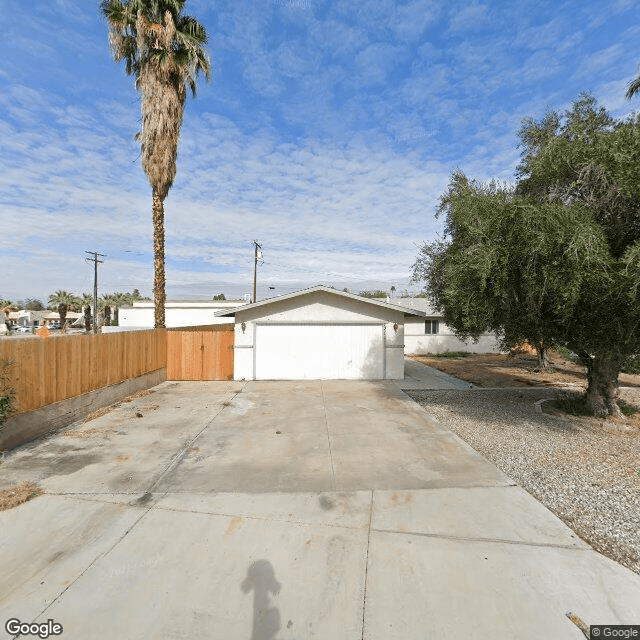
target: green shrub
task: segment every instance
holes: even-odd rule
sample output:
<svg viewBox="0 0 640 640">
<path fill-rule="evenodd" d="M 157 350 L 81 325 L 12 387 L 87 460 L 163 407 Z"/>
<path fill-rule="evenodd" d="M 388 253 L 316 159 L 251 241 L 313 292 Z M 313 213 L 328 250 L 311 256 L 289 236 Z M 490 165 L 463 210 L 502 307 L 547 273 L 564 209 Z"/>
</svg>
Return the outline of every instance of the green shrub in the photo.
<svg viewBox="0 0 640 640">
<path fill-rule="evenodd" d="M 555 349 L 561 357 L 567 360 L 578 363 L 579 359 L 577 355 L 564 346 L 560 345 L 555 347 Z"/>
<path fill-rule="evenodd" d="M 445 352 L 438 354 L 430 354 L 429 357 L 434 358 L 453 358 L 451 359 L 459 358 L 463 358 L 472 355 L 468 352 Z"/>
<path fill-rule="evenodd" d="M 578 394 L 570 392 L 560 392 L 556 398 L 556 405 L 559 409 L 568 414 L 578 416 L 582 416 L 591 415 L 586 406 L 586 398 L 585 394 Z"/>
<path fill-rule="evenodd" d="M 9 383 L 11 378 L 10 374 L 10 370 L 13 366 L 15 362 L 3 360 L 0 363 L 0 426 L 12 410 L 12 403 L 15 396 L 15 390 Z"/>
<path fill-rule="evenodd" d="M 640 355 L 632 355 L 627 358 L 623 364 L 621 370 L 623 373 L 634 374 L 640 374 Z"/>
</svg>

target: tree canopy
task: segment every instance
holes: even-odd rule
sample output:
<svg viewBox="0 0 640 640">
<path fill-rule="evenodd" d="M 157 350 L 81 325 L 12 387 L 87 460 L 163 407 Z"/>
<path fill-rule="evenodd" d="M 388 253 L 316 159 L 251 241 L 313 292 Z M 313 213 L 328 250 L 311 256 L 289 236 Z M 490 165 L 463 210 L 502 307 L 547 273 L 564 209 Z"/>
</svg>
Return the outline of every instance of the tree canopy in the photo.
<svg viewBox="0 0 640 640">
<path fill-rule="evenodd" d="M 423 245 L 414 266 L 414 280 L 424 282 L 433 304 L 443 311 L 445 320 L 462 339 L 478 338 L 481 332 L 492 329 L 500 336 L 505 347 L 526 339 L 543 353 L 547 345 L 563 345 L 578 353 L 590 377 L 586 403 L 596 415 L 620 414 L 616 403 L 618 374 L 627 357 L 640 352 L 640 125 L 638 120 L 615 121 L 586 93 L 564 115 L 551 111 L 540 121 L 525 119 L 519 134 L 523 151 L 516 185 L 482 184 L 469 178 L 456 170 L 435 214 L 445 216 L 445 238 Z"/>
</svg>

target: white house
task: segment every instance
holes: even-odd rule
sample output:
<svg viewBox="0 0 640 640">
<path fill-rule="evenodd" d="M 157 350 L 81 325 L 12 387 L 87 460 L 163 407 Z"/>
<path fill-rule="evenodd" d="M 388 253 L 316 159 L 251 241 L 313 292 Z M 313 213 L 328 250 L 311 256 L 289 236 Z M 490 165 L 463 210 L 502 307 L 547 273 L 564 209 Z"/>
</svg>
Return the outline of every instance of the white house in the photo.
<svg viewBox="0 0 640 640">
<path fill-rule="evenodd" d="M 44 311 L 22 310 L 9 312 L 7 320 L 8 319 L 12 326 L 18 326 L 30 328 L 37 327 L 45 324 L 44 319 L 50 312 L 45 310 Z"/>
<path fill-rule="evenodd" d="M 234 361 L 234 380 L 320 379 L 402 379 L 404 375 L 404 327 L 406 318 L 415 317 L 424 321 L 425 312 L 401 307 L 383 300 L 365 298 L 319 285 L 308 289 L 219 312 L 217 316 L 223 320 L 234 316 L 235 328 Z"/>
<path fill-rule="evenodd" d="M 227 318 L 216 317 L 216 312 L 231 309 L 243 304 L 245 300 L 221 300 L 197 301 L 175 300 L 165 302 L 165 323 L 167 327 L 174 327 L 204 325 L 227 323 L 231 321 Z M 135 301 L 132 307 L 120 307 L 118 322 L 120 329 L 129 328 L 154 328 L 154 301 Z"/>
<path fill-rule="evenodd" d="M 426 298 L 398 298 L 393 300 L 394 304 L 410 309 L 423 311 L 425 317 L 407 317 L 405 324 L 404 339 L 406 355 L 413 355 L 436 354 L 454 351 L 464 351 L 476 353 L 500 353 L 500 348 L 498 342 L 494 334 L 487 333 L 482 335 L 476 344 L 471 340 L 462 342 L 454 335 L 453 330 L 444 323 L 442 314 L 435 311 Z"/>
</svg>

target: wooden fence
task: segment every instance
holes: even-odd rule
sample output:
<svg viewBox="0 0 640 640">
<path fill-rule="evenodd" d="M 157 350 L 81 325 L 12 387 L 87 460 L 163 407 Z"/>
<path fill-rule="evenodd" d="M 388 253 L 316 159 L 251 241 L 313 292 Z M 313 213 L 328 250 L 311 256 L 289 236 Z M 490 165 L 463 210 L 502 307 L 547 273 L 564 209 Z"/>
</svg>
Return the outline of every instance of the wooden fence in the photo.
<svg viewBox="0 0 640 640">
<path fill-rule="evenodd" d="M 25 412 L 162 369 L 167 369 L 167 380 L 231 380 L 233 376 L 233 351 L 234 335 L 233 324 L 96 334 L 55 335 L 46 338 L 34 337 L 13 337 L 0 340 L 0 361 L 5 360 L 15 363 L 10 369 L 11 378 L 9 382 L 16 390 L 13 406 L 16 412 Z"/>
<path fill-rule="evenodd" d="M 234 360 L 233 356 L 234 334 L 234 324 L 218 324 L 214 325 L 173 328 L 167 329 L 167 380 L 233 380 Z"/>
<path fill-rule="evenodd" d="M 0 360 L 12 361 L 15 365 L 10 368 L 11 378 L 10 384 L 16 389 L 15 410 L 19 412 L 27 411 L 76 396 L 166 367 L 167 357 L 166 329 L 117 333 L 55 336 L 46 338 L 34 337 L 14 337 L 0 340 Z"/>
</svg>

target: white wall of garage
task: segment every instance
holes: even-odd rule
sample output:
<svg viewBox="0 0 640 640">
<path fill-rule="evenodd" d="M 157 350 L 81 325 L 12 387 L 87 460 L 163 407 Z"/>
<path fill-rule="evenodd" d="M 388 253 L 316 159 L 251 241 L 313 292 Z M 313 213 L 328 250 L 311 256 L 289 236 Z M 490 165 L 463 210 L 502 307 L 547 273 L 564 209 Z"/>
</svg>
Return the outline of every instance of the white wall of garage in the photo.
<svg viewBox="0 0 640 640">
<path fill-rule="evenodd" d="M 343 377 L 353 379 L 402 379 L 404 375 L 404 311 L 390 308 L 320 290 L 316 290 L 273 302 L 263 306 L 253 306 L 237 310 L 235 316 L 234 378 L 238 380 L 265 379 L 315 379 Z"/>
</svg>

